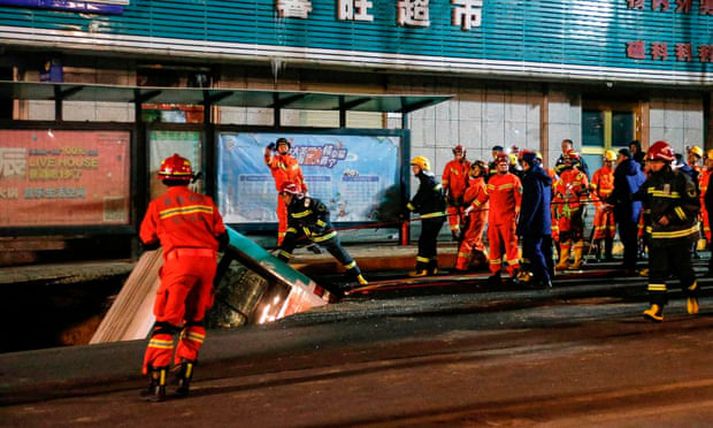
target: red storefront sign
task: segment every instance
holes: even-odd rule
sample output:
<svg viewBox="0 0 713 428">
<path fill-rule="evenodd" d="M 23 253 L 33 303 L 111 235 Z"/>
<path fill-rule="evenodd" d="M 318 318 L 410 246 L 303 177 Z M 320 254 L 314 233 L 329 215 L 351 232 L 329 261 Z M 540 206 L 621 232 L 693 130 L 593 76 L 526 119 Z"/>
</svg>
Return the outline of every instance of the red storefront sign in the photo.
<svg viewBox="0 0 713 428">
<path fill-rule="evenodd" d="M 0 227 L 92 225 L 121 225 L 129 223 L 130 201 L 129 169 L 130 161 L 130 133 L 125 131 L 0 130 Z"/>
</svg>

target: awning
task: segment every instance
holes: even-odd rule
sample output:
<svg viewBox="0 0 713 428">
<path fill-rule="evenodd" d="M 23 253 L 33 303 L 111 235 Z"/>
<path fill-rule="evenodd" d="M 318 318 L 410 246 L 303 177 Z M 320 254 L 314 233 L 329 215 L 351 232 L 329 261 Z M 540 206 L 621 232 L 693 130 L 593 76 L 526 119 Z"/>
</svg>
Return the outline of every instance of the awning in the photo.
<svg viewBox="0 0 713 428">
<path fill-rule="evenodd" d="M 154 103 L 200 105 L 207 103 L 219 106 L 337 111 L 387 112 L 408 113 L 426 107 L 432 106 L 452 98 L 452 95 L 383 95 L 306 92 L 220 88 L 188 88 L 102 85 L 88 84 L 0 81 L 0 97 L 24 100 L 47 100 L 140 103 Z"/>
</svg>

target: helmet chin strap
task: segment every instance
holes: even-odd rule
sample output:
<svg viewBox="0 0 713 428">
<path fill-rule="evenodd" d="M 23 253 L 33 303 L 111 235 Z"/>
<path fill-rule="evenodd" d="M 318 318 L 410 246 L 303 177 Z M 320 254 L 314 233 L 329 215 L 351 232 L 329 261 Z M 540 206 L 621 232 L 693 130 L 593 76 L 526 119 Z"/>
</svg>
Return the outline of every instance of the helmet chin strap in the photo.
<svg viewBox="0 0 713 428">
<path fill-rule="evenodd" d="M 200 170 L 199 172 L 195 173 L 191 179 L 190 183 L 193 184 L 197 182 L 199 180 L 203 178 L 203 174 Z"/>
</svg>

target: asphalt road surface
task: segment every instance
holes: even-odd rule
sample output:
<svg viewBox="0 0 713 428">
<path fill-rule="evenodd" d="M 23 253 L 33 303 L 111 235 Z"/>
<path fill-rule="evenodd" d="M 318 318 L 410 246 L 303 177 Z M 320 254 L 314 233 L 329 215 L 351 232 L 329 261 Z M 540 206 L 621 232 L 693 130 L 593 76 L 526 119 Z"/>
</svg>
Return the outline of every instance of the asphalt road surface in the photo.
<svg viewBox="0 0 713 428">
<path fill-rule="evenodd" d="M 610 278 L 607 272 L 595 278 L 559 280 L 553 290 L 489 290 L 469 281 L 424 288 L 391 291 L 350 297 L 339 303 L 266 326 L 254 326 L 209 333 L 190 397 L 149 404 L 140 400 L 137 392 L 145 383 L 137 374 L 144 342 L 68 348 L 0 355 L 0 418 L 3 426 L 203 426 L 269 427 L 334 426 L 711 426 L 713 420 L 713 301 L 705 289 L 699 316 L 687 315 L 681 293 L 672 293 L 664 324 L 647 323 L 640 315 L 646 304 L 642 278 Z"/>
</svg>

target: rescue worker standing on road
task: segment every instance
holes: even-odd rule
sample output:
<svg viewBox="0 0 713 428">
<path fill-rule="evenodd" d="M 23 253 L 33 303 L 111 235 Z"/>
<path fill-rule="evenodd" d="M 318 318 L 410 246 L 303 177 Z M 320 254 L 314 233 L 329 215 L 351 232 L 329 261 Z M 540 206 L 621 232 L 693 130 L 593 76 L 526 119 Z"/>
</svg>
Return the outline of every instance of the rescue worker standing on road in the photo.
<svg viewBox="0 0 713 428">
<path fill-rule="evenodd" d="M 307 197 L 299 189 L 297 184 L 290 182 L 284 182 L 280 191 L 280 196 L 287 207 L 288 215 L 288 226 L 285 237 L 279 249 L 277 256 L 280 260 L 287 262 L 292 258 L 292 254 L 299 241 L 305 238 L 323 247 L 341 263 L 351 281 L 363 285 L 368 284 L 355 260 L 351 256 L 341 245 L 336 231 L 331 224 L 329 210 L 319 199 Z M 341 294 L 342 290 L 328 290 L 336 295 Z"/>
<path fill-rule="evenodd" d="M 188 186 L 194 176 L 190 162 L 177 154 L 163 160 L 158 174 L 168 191 L 150 203 L 140 228 L 140 240 L 146 248 L 163 247 L 164 263 L 160 271 L 160 284 L 153 310 L 156 320 L 144 358 L 143 373 L 150 376 L 150 385 L 143 395 L 150 401 L 164 401 L 166 393 L 166 375 L 172 360 L 178 371 L 179 385 L 176 394 L 187 395 L 199 351 L 205 338 L 204 316 L 213 303 L 213 282 L 216 272 L 217 251 L 227 245 L 228 239 L 222 218 L 211 198 L 191 191 Z M 174 337 L 177 333 L 179 337 L 174 356 Z"/>
<path fill-rule="evenodd" d="M 418 251 L 415 271 L 410 273 L 410 277 L 419 277 L 436 274 L 438 270 L 437 255 L 437 238 L 445 219 L 445 201 L 441 184 L 437 182 L 431 170 L 430 162 L 425 156 L 416 156 L 410 162 L 414 176 L 419 180 L 418 190 L 406 207 L 409 212 L 415 211 L 420 214 L 421 224 L 421 232 L 418 243 Z"/>
<path fill-rule="evenodd" d="M 643 312 L 644 318 L 659 322 L 664 320 L 663 311 L 667 301 L 667 279 L 672 273 L 677 275 L 681 286 L 687 298 L 687 311 L 690 315 L 699 313 L 698 295 L 699 291 L 691 261 L 691 243 L 698 235 L 699 196 L 695 185 L 686 174 L 672 170 L 671 165 L 675 158 L 673 150 L 666 141 L 658 141 L 652 145 L 646 155 L 652 173 L 634 197 L 643 201 L 644 208 L 650 210 L 650 218 L 646 228 L 649 239 L 649 277 L 648 290 L 651 307 Z"/>
<path fill-rule="evenodd" d="M 278 232 L 277 245 L 281 245 L 286 233 L 288 220 L 287 213 L 287 208 L 283 199 L 279 194 L 280 190 L 286 182 L 294 183 L 298 188 L 299 192 L 303 193 L 307 193 L 307 186 L 304 180 L 303 174 L 298 162 L 290 153 L 291 147 L 291 143 L 285 138 L 279 138 L 275 143 L 271 143 L 265 148 L 264 155 L 264 162 L 269 168 L 273 176 L 278 193 L 277 204 Z"/>
<path fill-rule="evenodd" d="M 612 252 L 614 238 L 616 234 L 616 225 L 613 211 L 611 206 L 605 203 L 612 192 L 614 187 L 614 171 L 613 166 L 617 156 L 613 150 L 606 150 L 603 157 L 603 166 L 594 173 L 590 185 L 591 191 L 591 195 L 595 205 L 595 213 L 593 221 L 594 232 L 592 238 L 597 247 L 597 260 L 602 248 L 602 240 L 604 243 L 604 261 L 610 261 L 613 259 Z"/>
<path fill-rule="evenodd" d="M 472 205 L 474 210 L 480 209 L 488 200 L 490 204 L 488 219 L 489 262 L 491 275 L 488 280 L 490 285 L 502 285 L 500 274 L 502 263 L 503 253 L 502 249 L 504 246 L 508 272 L 511 283 L 519 268 L 518 241 L 516 231 L 516 225 L 520 210 L 522 195 L 521 181 L 513 174 L 508 171 L 509 163 L 509 156 L 504 153 L 496 157 L 497 173 L 490 178 L 487 185 L 487 192 L 476 199 Z"/>
<path fill-rule="evenodd" d="M 588 193 L 588 181 L 586 176 L 581 170 L 581 157 L 573 150 L 569 150 L 561 171 L 560 178 L 554 186 L 554 192 L 553 203 L 555 207 L 555 214 L 559 228 L 560 249 L 559 260 L 556 270 L 575 269 L 580 269 L 583 261 L 584 233 L 583 210 L 582 200 Z M 569 266 L 570 250 L 574 257 L 574 262 Z"/>
<path fill-rule="evenodd" d="M 481 161 L 476 161 L 471 165 L 468 184 L 464 196 L 464 201 L 466 208 L 466 213 L 465 227 L 460 245 L 459 245 L 455 267 L 455 270 L 462 272 L 467 271 L 472 260 L 475 259 L 479 267 L 485 264 L 487 259 L 483 239 L 483 234 L 486 225 L 488 212 L 488 206 L 487 202 L 477 210 L 472 207 L 472 203 L 479 197 L 487 192 L 486 178 L 488 174 L 486 164 Z"/>
<path fill-rule="evenodd" d="M 442 176 L 442 184 L 446 197 L 448 221 L 452 236 L 454 240 L 458 240 L 460 236 L 460 230 L 464 221 L 464 213 L 465 207 L 463 201 L 466 186 L 470 167 L 470 163 L 466 158 L 466 153 L 461 145 L 457 145 L 453 150 L 454 159 L 450 161 L 445 165 Z"/>
<path fill-rule="evenodd" d="M 699 189 L 701 208 L 700 217 L 703 224 L 704 237 L 705 237 L 708 246 L 710 246 L 711 240 L 711 231 L 708 208 L 705 203 L 706 196 L 708 193 L 708 188 L 711 174 L 713 171 L 713 149 L 707 151 L 704 161 L 704 165 L 699 175 L 698 185 Z M 710 258 L 713 262 L 713 257 Z"/>
<path fill-rule="evenodd" d="M 517 235 L 522 237 L 523 257 L 528 260 L 530 275 L 519 275 L 520 279 L 539 288 L 552 288 L 547 259 L 545 255 L 549 251 L 543 250 L 543 245 L 551 244 L 551 242 L 545 242 L 544 236 L 551 236 L 550 200 L 552 180 L 541 166 L 536 154 L 532 152 L 524 152 L 521 156 L 521 163 L 524 173 L 522 184 L 522 202 L 520 216 L 517 228 Z"/>
</svg>

